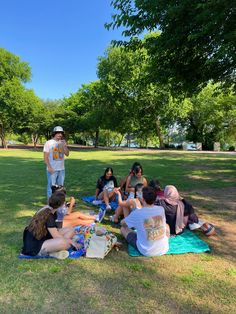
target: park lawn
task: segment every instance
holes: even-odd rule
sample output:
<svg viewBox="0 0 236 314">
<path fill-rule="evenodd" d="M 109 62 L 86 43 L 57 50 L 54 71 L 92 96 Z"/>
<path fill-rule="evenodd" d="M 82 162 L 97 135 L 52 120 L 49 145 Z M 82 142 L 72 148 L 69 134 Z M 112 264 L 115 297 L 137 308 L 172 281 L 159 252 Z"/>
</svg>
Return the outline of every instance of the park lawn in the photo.
<svg viewBox="0 0 236 314">
<path fill-rule="evenodd" d="M 136 258 L 128 256 L 126 243 L 120 252 L 113 251 L 103 260 L 81 259 L 51 260 L 26 260 L 16 259 L 22 244 L 22 233 L 25 226 L 36 210 L 46 202 L 46 174 L 41 151 L 25 150 L 0 150 L 0 221 L 1 225 L 0 240 L 0 313 L 7 313 L 209 313 L 235 313 L 236 295 L 236 235 L 235 231 L 236 159 L 234 154 L 215 154 L 149 151 L 106 151 L 92 150 L 72 151 L 66 162 L 66 178 L 65 185 L 69 195 L 74 195 L 76 198 L 94 194 L 96 181 L 107 166 L 113 166 L 115 176 L 119 179 L 126 175 L 132 163 L 139 160 L 142 164 L 147 178 L 158 178 L 163 185 L 170 184 L 176 185 L 182 194 L 195 205 L 199 214 L 204 218 L 216 225 L 218 235 L 209 239 L 198 233 L 211 247 L 212 253 L 177 255 L 148 258 L 140 257 Z M 107 216 L 102 224 L 113 231 L 121 241 L 119 229 L 111 226 Z M 87 210 L 92 208 L 78 200 L 78 209 Z"/>
</svg>

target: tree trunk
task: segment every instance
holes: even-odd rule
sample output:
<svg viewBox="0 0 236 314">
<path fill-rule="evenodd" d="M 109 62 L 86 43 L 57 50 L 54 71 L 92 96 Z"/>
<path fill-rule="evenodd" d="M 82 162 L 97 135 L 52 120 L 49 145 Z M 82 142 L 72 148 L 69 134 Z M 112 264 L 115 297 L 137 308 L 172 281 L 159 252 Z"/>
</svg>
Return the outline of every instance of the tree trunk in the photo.
<svg viewBox="0 0 236 314">
<path fill-rule="evenodd" d="M 96 130 L 95 138 L 95 142 L 94 145 L 96 149 L 98 147 L 99 135 L 99 129 Z"/>
<path fill-rule="evenodd" d="M 32 134 L 31 136 L 32 142 L 34 146 L 35 149 L 37 146 L 38 138 L 39 138 L 38 134 Z"/>
<path fill-rule="evenodd" d="M 123 140 L 124 136 L 125 135 L 122 135 L 120 141 L 118 142 L 118 146 L 119 148 Z"/>
<path fill-rule="evenodd" d="M 161 118 L 157 117 L 156 122 L 156 128 L 159 141 L 160 145 L 160 148 L 163 149 L 164 147 L 164 139 L 161 129 L 160 119 Z"/>
<path fill-rule="evenodd" d="M 110 147 L 110 131 L 108 129 L 107 142 L 108 147 Z"/>
<path fill-rule="evenodd" d="M 3 148 L 7 148 L 7 143 L 5 137 L 5 131 L 3 125 L 4 124 L 0 124 L 0 133 L 1 143 Z"/>
</svg>

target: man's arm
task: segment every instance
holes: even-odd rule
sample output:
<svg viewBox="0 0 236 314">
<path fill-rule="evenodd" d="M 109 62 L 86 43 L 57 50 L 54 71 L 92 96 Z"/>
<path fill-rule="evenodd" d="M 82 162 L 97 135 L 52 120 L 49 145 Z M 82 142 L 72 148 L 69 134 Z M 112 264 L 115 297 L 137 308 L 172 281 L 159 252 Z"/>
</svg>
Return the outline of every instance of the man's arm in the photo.
<svg viewBox="0 0 236 314">
<path fill-rule="evenodd" d="M 50 162 L 49 161 L 49 153 L 48 152 L 44 152 L 44 161 L 47 166 L 49 172 L 52 173 L 54 172 L 54 170 L 51 166 Z"/>
<path fill-rule="evenodd" d="M 66 156 L 69 156 L 69 150 L 67 144 L 65 140 L 61 141 L 63 142 L 63 151 Z"/>
</svg>

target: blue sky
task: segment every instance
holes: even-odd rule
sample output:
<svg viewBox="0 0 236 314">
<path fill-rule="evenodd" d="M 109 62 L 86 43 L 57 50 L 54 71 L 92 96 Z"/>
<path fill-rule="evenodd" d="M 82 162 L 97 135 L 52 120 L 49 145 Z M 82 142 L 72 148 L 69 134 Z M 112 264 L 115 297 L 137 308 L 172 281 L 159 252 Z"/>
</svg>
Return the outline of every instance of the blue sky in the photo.
<svg viewBox="0 0 236 314">
<path fill-rule="evenodd" d="M 44 99 L 57 99 L 65 97 L 76 91 L 84 83 L 88 83 L 97 79 L 96 72 L 97 58 L 104 54 L 105 49 L 108 47 L 112 39 L 122 39 L 121 30 L 111 30 L 109 31 L 104 28 L 104 22 L 110 22 L 113 9 L 110 5 L 110 0 L 8 0 L 1 3 L 0 18 L 0 47 L 4 48 L 20 57 L 22 61 L 28 62 L 32 70 L 32 78 L 31 82 L 27 84 L 27 88 L 32 88 L 38 96 Z"/>
</svg>

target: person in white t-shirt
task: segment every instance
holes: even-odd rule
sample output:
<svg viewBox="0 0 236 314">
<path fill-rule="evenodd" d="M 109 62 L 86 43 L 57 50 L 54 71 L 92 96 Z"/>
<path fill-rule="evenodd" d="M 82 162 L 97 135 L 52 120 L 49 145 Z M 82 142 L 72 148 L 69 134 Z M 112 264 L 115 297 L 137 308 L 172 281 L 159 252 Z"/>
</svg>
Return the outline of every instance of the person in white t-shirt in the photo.
<svg viewBox="0 0 236 314">
<path fill-rule="evenodd" d="M 64 155 L 69 156 L 69 150 L 66 142 L 64 139 L 64 131 L 62 127 L 56 126 L 53 130 L 52 134 L 53 138 L 45 143 L 43 151 L 44 153 L 44 161 L 47 166 L 47 196 L 48 200 L 51 195 L 52 195 L 52 191 L 51 187 L 54 185 L 64 185 L 65 172 L 64 161 Z"/>
<path fill-rule="evenodd" d="M 167 253 L 169 248 L 169 244 L 168 240 L 169 234 L 169 229 L 166 223 L 165 212 L 163 207 L 154 205 L 156 197 L 154 189 L 149 186 L 147 187 L 143 187 L 142 191 L 143 197 L 143 206 L 141 209 L 131 212 L 131 214 L 121 221 L 121 232 L 129 244 L 130 244 L 143 255 L 148 256 L 156 256 L 163 255 Z M 130 229 L 135 227 L 136 231 Z"/>
</svg>

